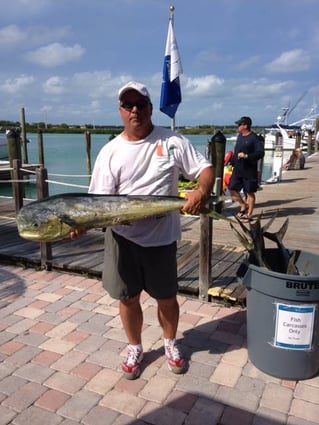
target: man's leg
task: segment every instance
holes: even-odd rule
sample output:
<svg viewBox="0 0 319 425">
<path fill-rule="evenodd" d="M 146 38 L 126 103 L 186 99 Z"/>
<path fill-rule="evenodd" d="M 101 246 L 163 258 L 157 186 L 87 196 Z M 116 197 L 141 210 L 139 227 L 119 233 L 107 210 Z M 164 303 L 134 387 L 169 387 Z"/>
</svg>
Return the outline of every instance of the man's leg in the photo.
<svg viewBox="0 0 319 425">
<path fill-rule="evenodd" d="M 250 218 L 252 217 L 253 211 L 254 210 L 256 197 L 254 192 L 250 192 L 252 193 L 248 193 L 248 208 L 247 217 Z"/>
<path fill-rule="evenodd" d="M 163 330 L 163 334 L 164 338 L 171 339 L 175 339 L 177 331 L 179 316 L 179 306 L 175 295 L 173 298 L 167 299 L 163 299 L 157 300 L 158 306 L 158 319 L 161 326 Z"/>
<path fill-rule="evenodd" d="M 129 342 L 129 344 L 136 345 L 141 344 L 141 336 L 143 320 L 143 315 L 140 303 L 140 295 L 135 297 L 127 300 L 120 300 L 120 314 L 121 320 Z"/>
<path fill-rule="evenodd" d="M 124 373 L 124 377 L 131 380 L 138 378 L 141 372 L 140 364 L 141 364 L 143 357 L 143 350 L 141 342 L 141 335 L 143 319 L 143 315 L 140 303 L 140 297 L 139 295 L 128 300 L 120 300 L 120 314 L 121 320 L 129 342 L 127 356 L 122 365 L 122 369 Z"/>
<path fill-rule="evenodd" d="M 232 190 L 230 191 L 232 199 L 236 201 L 240 204 L 240 212 L 245 213 L 247 206 L 245 202 L 241 196 L 240 193 L 234 190 Z"/>
<path fill-rule="evenodd" d="M 167 299 L 161 299 L 157 300 L 158 306 L 158 316 L 159 322 L 163 330 L 165 353 L 167 357 L 168 361 L 168 366 L 170 370 L 174 373 L 179 374 L 184 373 L 186 369 L 186 362 L 181 353 L 175 340 L 176 336 L 179 318 L 179 306 L 175 295 L 174 297 Z"/>
</svg>

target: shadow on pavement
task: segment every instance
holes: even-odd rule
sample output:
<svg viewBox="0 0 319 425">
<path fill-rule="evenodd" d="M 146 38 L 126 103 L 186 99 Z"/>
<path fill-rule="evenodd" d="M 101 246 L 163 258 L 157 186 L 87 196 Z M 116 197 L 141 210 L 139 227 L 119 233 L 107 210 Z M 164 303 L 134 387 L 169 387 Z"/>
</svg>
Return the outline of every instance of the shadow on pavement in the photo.
<svg viewBox="0 0 319 425">
<path fill-rule="evenodd" d="M 186 357 L 192 360 L 188 371 L 177 380 L 175 390 L 171 393 L 163 406 L 159 408 L 155 408 L 149 404 L 142 409 L 139 418 L 126 422 L 132 425 L 143 425 L 147 424 L 158 425 L 201 425 L 205 424 L 214 425 L 282 425 L 288 423 L 288 415 L 282 412 L 261 407 L 260 402 L 266 387 L 267 382 L 257 378 L 252 378 L 244 374 L 240 376 L 235 387 L 217 384 L 209 379 L 217 366 L 221 361 L 221 357 L 227 352 L 244 347 L 246 343 L 246 311 L 239 311 L 226 317 L 220 318 L 194 328 L 184 333 L 184 337 L 179 342 Z M 159 349 L 145 354 L 146 365 L 163 355 L 164 351 Z"/>
<path fill-rule="evenodd" d="M 26 288 L 25 284 L 23 279 L 19 278 L 17 275 L 10 272 L 6 270 L 0 269 L 0 308 L 4 308 L 18 298 L 23 294 Z"/>
</svg>

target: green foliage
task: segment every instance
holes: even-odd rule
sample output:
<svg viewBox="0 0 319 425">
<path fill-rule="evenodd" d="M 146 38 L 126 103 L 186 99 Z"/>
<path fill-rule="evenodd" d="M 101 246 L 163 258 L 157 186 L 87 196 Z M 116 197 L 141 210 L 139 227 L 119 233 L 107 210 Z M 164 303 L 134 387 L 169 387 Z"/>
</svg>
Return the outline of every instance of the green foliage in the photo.
<svg viewBox="0 0 319 425">
<path fill-rule="evenodd" d="M 178 187 L 179 191 L 189 190 L 193 190 L 197 188 L 198 184 L 198 182 L 196 181 L 191 181 L 185 182 L 180 181 Z"/>
</svg>

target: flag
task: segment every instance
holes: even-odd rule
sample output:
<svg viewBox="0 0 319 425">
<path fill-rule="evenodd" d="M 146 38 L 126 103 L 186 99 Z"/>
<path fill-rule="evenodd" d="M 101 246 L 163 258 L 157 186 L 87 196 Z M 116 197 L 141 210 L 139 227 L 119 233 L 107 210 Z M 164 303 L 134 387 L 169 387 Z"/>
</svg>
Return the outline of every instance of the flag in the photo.
<svg viewBox="0 0 319 425">
<path fill-rule="evenodd" d="M 161 90 L 160 110 L 171 118 L 173 118 L 182 99 L 181 94 L 180 82 L 179 77 L 183 72 L 177 44 L 173 28 L 172 19 L 170 17 L 167 37 L 163 71 L 163 78 Z"/>
</svg>

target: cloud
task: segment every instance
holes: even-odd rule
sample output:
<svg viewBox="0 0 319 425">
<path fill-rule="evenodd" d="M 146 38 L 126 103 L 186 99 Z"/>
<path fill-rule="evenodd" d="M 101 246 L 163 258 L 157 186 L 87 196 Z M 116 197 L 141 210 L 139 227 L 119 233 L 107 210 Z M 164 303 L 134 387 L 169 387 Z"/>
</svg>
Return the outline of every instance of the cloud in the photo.
<svg viewBox="0 0 319 425">
<path fill-rule="evenodd" d="M 50 43 L 54 41 L 65 39 L 70 33 L 70 27 L 66 26 L 62 27 L 51 28 L 48 26 L 35 26 L 22 28 L 13 24 L 4 27 L 0 29 L 0 51 L 6 51 L 11 53 L 17 50 L 23 51 L 24 50 L 40 46 L 46 43 Z M 29 40 L 26 45 L 25 40 Z"/>
<path fill-rule="evenodd" d="M 276 59 L 265 66 L 266 71 L 273 73 L 285 73 L 289 72 L 289 73 L 305 71 L 309 69 L 311 64 L 311 56 L 308 52 L 301 49 L 295 49 L 283 53 Z"/>
<path fill-rule="evenodd" d="M 260 60 L 260 56 L 256 56 L 258 55 L 247 58 L 241 62 L 236 66 L 237 69 L 242 71 L 243 70 L 251 68 L 252 65 L 257 65 Z"/>
<path fill-rule="evenodd" d="M 7 79 L 1 84 L 0 85 L 0 91 L 11 95 L 18 94 L 24 89 L 29 87 L 35 80 L 33 76 L 31 76 L 21 75 L 21 76 L 14 78 Z"/>
<path fill-rule="evenodd" d="M 52 0 L 13 0 L 15 1 L 9 0 L 1 0 L 2 11 L 4 11 L 11 16 L 23 16 L 33 14 L 37 14 L 43 10 L 45 10 L 51 4 Z"/>
<path fill-rule="evenodd" d="M 224 84 L 224 80 L 213 75 L 208 75 L 203 77 L 193 78 L 189 78 L 183 79 L 184 89 L 193 96 L 209 96 L 216 93 L 216 91 L 220 91 Z"/>
<path fill-rule="evenodd" d="M 45 94 L 54 95 L 54 96 L 59 95 L 63 95 L 67 93 L 67 83 L 66 85 L 67 79 L 56 76 L 53 76 L 44 82 L 43 86 L 43 90 Z"/>
<path fill-rule="evenodd" d="M 74 46 L 64 46 L 59 43 L 53 43 L 46 46 L 39 48 L 32 52 L 27 53 L 25 56 L 27 60 L 31 62 L 47 68 L 59 66 L 64 64 L 70 62 L 78 61 L 83 55 L 86 50 L 76 43 Z"/>
<path fill-rule="evenodd" d="M 25 32 L 19 29 L 18 26 L 14 25 L 10 25 L 0 29 L 0 50 L 5 50 L 10 51 L 25 40 Z"/>
<path fill-rule="evenodd" d="M 106 71 L 100 71 L 86 72 L 76 73 L 72 78 L 71 85 L 77 90 L 85 90 L 86 94 L 91 98 L 96 98 L 112 97 L 116 96 L 116 91 L 113 87 L 117 85 L 117 79 L 112 77 L 111 71 L 104 70 Z"/>
</svg>

